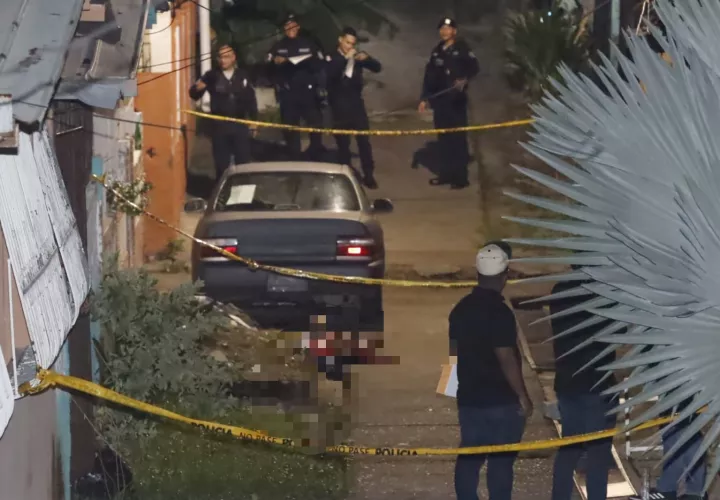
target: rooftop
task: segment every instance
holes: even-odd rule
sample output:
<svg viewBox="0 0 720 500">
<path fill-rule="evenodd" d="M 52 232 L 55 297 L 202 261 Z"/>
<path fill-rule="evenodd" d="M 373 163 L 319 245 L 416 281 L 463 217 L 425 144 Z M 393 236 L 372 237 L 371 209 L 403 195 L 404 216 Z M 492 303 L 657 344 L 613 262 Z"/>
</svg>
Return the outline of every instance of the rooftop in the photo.
<svg viewBox="0 0 720 500">
<path fill-rule="evenodd" d="M 135 76 L 148 7 L 148 0 L 108 0 L 99 3 L 104 7 L 104 14 L 89 21 L 81 20 L 69 49 L 56 99 L 78 99 L 89 105 L 113 109 L 120 98 L 135 96 L 137 92 Z"/>
<path fill-rule="evenodd" d="M 72 38 L 81 14 L 83 0 L 1 0 L 0 5 L 0 94 L 10 94 L 13 99 L 13 115 L 17 121 L 30 124 L 41 121 L 44 117 L 51 100 L 63 66 L 68 45 Z"/>
</svg>

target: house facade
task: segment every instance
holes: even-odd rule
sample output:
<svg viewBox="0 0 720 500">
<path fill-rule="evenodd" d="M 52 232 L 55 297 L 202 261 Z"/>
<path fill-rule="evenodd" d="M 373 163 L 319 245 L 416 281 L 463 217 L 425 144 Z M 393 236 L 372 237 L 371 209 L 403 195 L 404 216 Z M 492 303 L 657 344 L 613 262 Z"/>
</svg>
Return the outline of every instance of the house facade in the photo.
<svg viewBox="0 0 720 500">
<path fill-rule="evenodd" d="M 167 9 L 152 8 L 143 38 L 141 57 L 138 69 L 138 94 L 136 100 L 136 109 L 141 113 L 145 124 L 143 134 L 143 161 L 147 180 L 154 185 L 149 197 L 149 210 L 171 224 L 178 226 L 186 192 L 186 174 L 195 135 L 195 118 L 182 111 L 191 108 L 192 103 L 188 94 L 189 87 L 198 77 L 197 33 L 198 7 L 194 2 L 183 0 L 169 1 Z M 144 253 L 146 257 L 153 257 L 178 236 L 170 229 L 149 219 L 145 224 Z"/>
<path fill-rule="evenodd" d="M 128 130 L 136 131 L 138 117 L 131 102 L 136 93 L 135 68 L 147 12 L 147 2 L 126 0 L 45 2 L 41 0 L 7 0 L 0 8 L 0 40 L 7 55 L 0 63 L 0 283 L 0 347 L 5 366 L 0 372 L 0 499 L 71 499 L 71 486 L 76 479 L 90 471 L 94 461 L 95 435 L 90 424 L 93 410 L 90 402 L 63 391 L 49 391 L 33 397 L 19 397 L 18 386 L 33 379 L 40 367 L 88 379 L 96 375 L 92 339 L 98 332 L 89 319 L 86 300 L 91 286 L 98 284 L 104 242 L 107 248 L 125 250 L 127 266 L 137 262 L 137 232 L 133 231 L 135 223 L 105 213 L 103 198 L 90 175 L 111 170 L 137 176 L 142 166 Z M 117 120 L 111 128 L 99 120 L 107 115 Z M 130 148 L 126 159 L 119 157 Z"/>
</svg>

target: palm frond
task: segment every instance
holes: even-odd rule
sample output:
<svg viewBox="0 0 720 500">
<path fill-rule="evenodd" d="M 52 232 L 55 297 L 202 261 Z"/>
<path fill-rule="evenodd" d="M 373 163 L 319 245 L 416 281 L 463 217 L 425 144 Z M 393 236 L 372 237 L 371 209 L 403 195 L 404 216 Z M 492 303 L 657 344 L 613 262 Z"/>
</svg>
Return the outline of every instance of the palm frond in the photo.
<svg viewBox="0 0 720 500">
<path fill-rule="evenodd" d="M 541 103 L 533 107 L 536 123 L 527 150 L 573 183 L 563 183 L 527 170 L 519 171 L 574 201 L 570 206 L 533 199 L 524 200 L 576 219 L 555 226 L 569 235 L 566 246 L 556 240 L 553 245 L 589 252 L 587 258 L 559 256 L 551 262 L 581 263 L 584 279 L 594 281 L 583 288 L 612 305 L 595 308 L 590 295 L 585 309 L 601 317 L 636 326 L 627 334 L 597 333 L 595 340 L 612 344 L 637 346 L 604 370 L 634 369 L 626 381 L 609 390 L 614 394 L 631 387 L 641 387 L 641 393 L 627 402 L 630 408 L 660 397 L 653 407 L 633 420 L 633 427 L 685 401 L 690 403 L 679 415 L 685 417 L 705 406 L 706 410 L 690 427 L 683 429 L 675 451 L 705 427 L 702 450 L 717 446 L 720 433 L 720 258 L 720 146 L 720 52 L 714 49 L 720 45 L 720 2 L 655 0 L 657 11 L 667 31 L 667 39 L 659 38 L 673 65 L 660 58 L 642 37 L 627 34 L 628 56 L 613 48 L 619 69 L 606 58 L 594 70 L 603 88 L 563 64 L 552 92 L 546 91 Z M 720 467 L 717 460 L 707 478 L 714 479 Z M 702 458 L 698 453 L 688 470 Z M 538 225 L 531 220 L 518 221 Z"/>
</svg>

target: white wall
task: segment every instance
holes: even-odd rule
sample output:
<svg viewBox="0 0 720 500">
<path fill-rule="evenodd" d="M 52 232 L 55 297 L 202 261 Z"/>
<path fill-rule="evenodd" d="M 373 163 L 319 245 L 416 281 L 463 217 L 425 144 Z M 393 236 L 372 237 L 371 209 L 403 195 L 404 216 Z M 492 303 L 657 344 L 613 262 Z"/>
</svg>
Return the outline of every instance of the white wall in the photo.
<svg viewBox="0 0 720 500">
<path fill-rule="evenodd" d="M 173 68 L 173 57 L 172 42 L 173 28 L 170 26 L 172 22 L 171 11 L 157 13 L 157 22 L 152 29 L 147 30 L 150 49 L 150 66 L 149 71 L 162 73 L 171 71 Z"/>
</svg>

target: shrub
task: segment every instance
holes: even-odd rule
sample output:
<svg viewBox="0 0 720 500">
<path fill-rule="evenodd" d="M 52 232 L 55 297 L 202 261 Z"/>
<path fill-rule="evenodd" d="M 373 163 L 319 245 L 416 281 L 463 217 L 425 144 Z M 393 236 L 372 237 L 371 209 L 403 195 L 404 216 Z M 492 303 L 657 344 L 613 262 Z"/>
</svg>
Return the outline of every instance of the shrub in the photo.
<svg viewBox="0 0 720 500">
<path fill-rule="evenodd" d="M 103 271 L 102 285 L 92 299 L 92 315 L 100 324 L 103 336 L 97 347 L 102 359 L 102 381 L 105 386 L 134 398 L 193 417 L 264 430 L 273 435 L 302 438 L 302 430 L 294 419 L 282 413 L 255 412 L 230 396 L 230 387 L 251 370 L 263 347 L 277 342 L 273 334 L 243 327 L 218 310 L 199 303 L 195 298 L 197 287 L 189 283 L 167 293 L 157 292 L 155 279 L 143 269 L 119 270 L 116 257 L 108 260 Z M 216 500 L 221 498 L 276 499 L 322 498 L 330 500 L 344 498 L 346 493 L 346 460 L 342 458 L 322 458 L 260 444 L 247 444 L 236 439 L 198 430 L 185 425 L 101 405 L 96 412 L 96 428 L 102 441 L 126 460 L 133 474 L 133 486 L 117 497 L 125 500 L 140 499 Z M 291 361 L 286 366 L 289 371 L 296 369 Z M 224 346 L 226 356 L 217 353 Z"/>
<path fill-rule="evenodd" d="M 101 290 L 93 297 L 92 312 L 95 320 L 99 322 L 103 335 L 103 345 L 98 346 L 103 362 L 102 381 L 105 386 L 131 397 L 180 412 L 190 413 L 198 417 L 221 417 L 236 404 L 227 395 L 232 373 L 227 363 L 220 363 L 208 354 L 203 344 L 222 326 L 223 315 L 205 313 L 195 298 L 197 287 L 191 284 L 184 285 L 168 293 L 160 293 L 155 288 L 156 280 L 143 270 L 118 271 L 116 259 L 111 259 L 105 266 Z M 155 425 L 153 421 L 103 407 L 98 413 L 104 425 L 104 433 L 114 446 L 122 443 L 130 432 L 142 435 L 151 434 Z"/>
<path fill-rule="evenodd" d="M 545 11 L 532 10 L 527 12 L 510 14 L 505 28 L 506 42 L 505 53 L 508 73 L 511 83 L 522 88 L 533 101 L 539 99 L 547 88 L 550 79 L 560 80 L 559 69 L 560 64 L 564 64 L 574 71 L 583 71 L 590 60 L 590 40 L 580 13 L 566 14 L 559 10 Z"/>
</svg>

